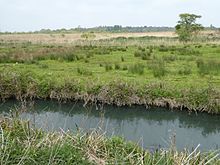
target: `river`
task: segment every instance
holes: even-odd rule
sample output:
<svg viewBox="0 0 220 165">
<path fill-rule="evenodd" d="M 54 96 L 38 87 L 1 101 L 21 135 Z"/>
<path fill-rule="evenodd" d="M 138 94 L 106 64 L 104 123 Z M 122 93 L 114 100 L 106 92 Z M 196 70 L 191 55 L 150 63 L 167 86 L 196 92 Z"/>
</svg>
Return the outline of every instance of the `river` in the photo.
<svg viewBox="0 0 220 165">
<path fill-rule="evenodd" d="M 199 149 L 203 151 L 217 149 L 220 147 L 220 116 L 203 113 L 198 114 L 194 113 L 189 114 L 188 112 L 177 110 L 173 111 L 163 108 L 154 108 L 146 109 L 145 107 L 141 106 L 122 107 L 108 106 L 101 107 L 91 106 L 83 107 L 83 103 L 78 103 L 70 102 L 61 104 L 55 101 L 41 101 L 39 100 L 34 102 L 34 105 L 26 107 L 28 108 L 19 115 L 22 119 L 29 119 L 33 125 L 38 128 L 41 128 L 46 131 L 58 131 L 65 130 L 75 131 L 79 129 L 79 128 L 86 132 L 89 132 L 95 129 L 100 131 L 108 136 L 121 136 L 128 140 L 132 141 L 146 148 L 154 149 L 157 148 L 169 148 L 171 144 L 171 139 L 175 139 L 176 146 L 179 151 L 185 148 L 192 149 L 200 145 Z M 0 103 L 0 115 L 8 115 L 20 107 L 20 103 L 13 100 L 10 100 L 4 103 Z"/>
</svg>

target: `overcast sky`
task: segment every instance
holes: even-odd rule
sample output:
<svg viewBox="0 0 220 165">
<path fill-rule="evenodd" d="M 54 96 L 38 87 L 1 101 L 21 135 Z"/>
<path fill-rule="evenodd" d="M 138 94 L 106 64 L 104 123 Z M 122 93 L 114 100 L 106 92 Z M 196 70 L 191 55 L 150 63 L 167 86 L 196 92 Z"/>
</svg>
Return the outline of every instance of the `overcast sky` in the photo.
<svg viewBox="0 0 220 165">
<path fill-rule="evenodd" d="M 220 0 L 0 0 L 0 31 L 30 31 L 39 30 L 43 28 L 57 29 L 60 28 L 71 28 L 79 26 L 84 27 L 91 27 L 103 25 L 112 25 L 135 26 L 174 26 L 178 20 L 178 15 L 185 12 L 203 15 L 199 22 L 206 26 L 212 24 L 215 26 L 220 27 Z"/>
</svg>

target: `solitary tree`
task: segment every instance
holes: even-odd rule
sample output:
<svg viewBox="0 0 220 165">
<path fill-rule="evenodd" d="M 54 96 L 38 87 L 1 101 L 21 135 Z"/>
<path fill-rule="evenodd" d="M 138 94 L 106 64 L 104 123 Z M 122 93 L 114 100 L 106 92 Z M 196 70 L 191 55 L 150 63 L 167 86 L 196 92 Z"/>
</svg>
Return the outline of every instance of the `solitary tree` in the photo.
<svg viewBox="0 0 220 165">
<path fill-rule="evenodd" d="M 175 27 L 177 35 L 178 34 L 180 42 L 181 41 L 186 42 L 192 39 L 192 37 L 198 34 L 204 27 L 200 24 L 196 23 L 196 19 L 202 17 L 199 15 L 192 14 L 186 13 L 179 15 L 180 19 L 178 22 L 178 23 Z"/>
</svg>

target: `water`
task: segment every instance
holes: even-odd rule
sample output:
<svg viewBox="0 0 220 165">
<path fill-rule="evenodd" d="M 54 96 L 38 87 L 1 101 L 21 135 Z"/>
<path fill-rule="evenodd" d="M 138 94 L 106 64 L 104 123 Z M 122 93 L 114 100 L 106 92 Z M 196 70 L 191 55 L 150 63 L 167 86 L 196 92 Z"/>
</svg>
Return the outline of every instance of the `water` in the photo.
<svg viewBox="0 0 220 165">
<path fill-rule="evenodd" d="M 180 150 L 187 147 L 189 149 L 197 147 L 200 143 L 200 150 L 218 149 L 220 146 L 220 116 L 214 116 L 203 113 L 195 114 L 189 114 L 184 111 L 172 111 L 161 108 L 154 108 L 147 110 L 143 106 L 124 107 L 120 108 L 113 106 L 104 106 L 103 110 L 96 110 L 96 106 L 84 108 L 81 103 L 70 103 L 60 104 L 54 101 L 36 101 L 33 107 L 28 110 L 28 111 L 21 113 L 20 117 L 24 119 L 29 119 L 37 127 L 47 131 L 60 131 L 61 129 L 66 130 L 76 131 L 78 127 L 88 132 L 92 130 L 101 128 L 103 132 L 105 132 L 107 136 L 112 136 L 116 135 L 123 136 L 125 139 L 133 141 L 146 148 L 156 148 L 160 147 L 165 148 L 170 148 L 171 137 L 175 135 L 176 143 L 176 147 Z M 20 103 L 13 101 L 8 101 L 8 102 L 0 104 L 0 113 L 4 115 L 9 114 L 9 110 L 16 108 L 14 107 Z"/>
</svg>

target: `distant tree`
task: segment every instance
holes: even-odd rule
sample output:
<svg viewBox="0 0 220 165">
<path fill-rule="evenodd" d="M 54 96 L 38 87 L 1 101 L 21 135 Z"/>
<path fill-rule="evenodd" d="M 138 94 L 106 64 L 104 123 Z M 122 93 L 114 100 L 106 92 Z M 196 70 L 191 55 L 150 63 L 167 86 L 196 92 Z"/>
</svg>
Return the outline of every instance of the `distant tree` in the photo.
<svg viewBox="0 0 220 165">
<path fill-rule="evenodd" d="M 204 27 L 200 24 L 196 23 L 196 20 L 202 16 L 193 14 L 186 13 L 179 15 L 180 19 L 175 27 L 176 32 L 178 35 L 180 41 L 186 42 L 191 40 L 193 36 L 196 36 L 200 31 L 204 29 Z"/>
</svg>

